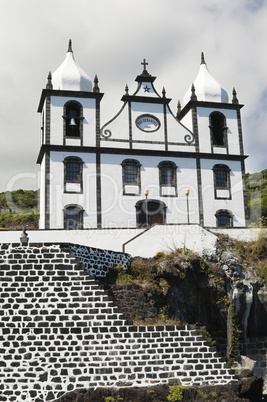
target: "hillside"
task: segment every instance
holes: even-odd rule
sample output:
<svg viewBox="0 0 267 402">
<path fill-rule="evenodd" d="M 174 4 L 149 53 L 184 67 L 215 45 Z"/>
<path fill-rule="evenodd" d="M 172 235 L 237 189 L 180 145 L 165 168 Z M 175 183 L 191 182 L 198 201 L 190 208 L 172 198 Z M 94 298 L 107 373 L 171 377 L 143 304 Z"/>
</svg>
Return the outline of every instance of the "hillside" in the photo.
<svg viewBox="0 0 267 402">
<path fill-rule="evenodd" d="M 248 197 L 248 203 L 250 214 L 250 221 L 252 225 L 254 225 L 266 227 L 267 225 L 267 169 L 251 174 L 248 173 L 246 176 L 246 181 Z"/>
<path fill-rule="evenodd" d="M 39 217 L 38 213 L 39 191 L 29 190 L 24 190 L 20 189 L 15 191 L 9 191 L 0 193 L 0 228 L 14 230 L 20 230 L 23 226 L 27 226 L 28 229 L 37 229 Z"/>
</svg>

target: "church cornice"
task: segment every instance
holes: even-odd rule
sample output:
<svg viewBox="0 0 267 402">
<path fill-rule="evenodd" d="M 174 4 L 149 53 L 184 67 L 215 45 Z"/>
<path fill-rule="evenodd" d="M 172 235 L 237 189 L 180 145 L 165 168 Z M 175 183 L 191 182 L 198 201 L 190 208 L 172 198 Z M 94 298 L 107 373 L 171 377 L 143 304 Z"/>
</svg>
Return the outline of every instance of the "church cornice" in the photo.
<svg viewBox="0 0 267 402">
<path fill-rule="evenodd" d="M 247 155 L 225 154 L 210 153 L 192 152 L 183 152 L 159 150 L 134 149 L 124 148 L 92 147 L 67 146 L 58 145 L 42 145 L 37 161 L 40 165 L 44 156 L 48 152 L 54 151 L 59 152 L 80 153 L 89 153 L 112 154 L 137 155 L 146 156 L 160 156 L 165 158 L 168 157 L 172 157 L 200 159 L 210 159 L 226 161 L 229 160 L 237 161 L 241 161 L 245 160 L 248 156 Z"/>
<path fill-rule="evenodd" d="M 156 77 L 154 76 L 149 75 L 151 74 L 143 74 L 145 73 L 142 74 L 137 76 L 135 80 L 135 81 L 140 83 L 143 82 L 149 82 L 153 83 L 156 79 Z"/>
<path fill-rule="evenodd" d="M 87 98 L 96 99 L 100 101 L 104 95 L 104 93 L 96 92 L 79 91 L 63 90 L 43 89 L 42 92 L 41 97 L 37 111 L 40 113 L 42 112 L 44 102 L 46 98 L 47 97 L 51 96 L 55 96 L 77 98 Z"/>
<path fill-rule="evenodd" d="M 244 105 L 241 104 L 229 103 L 209 102 L 205 101 L 190 100 L 185 106 L 179 113 L 176 118 L 180 121 L 193 107 L 200 107 L 216 109 L 217 109 L 240 110 Z"/>
<path fill-rule="evenodd" d="M 121 100 L 125 102 L 137 102 L 144 103 L 163 104 L 169 104 L 171 100 L 171 98 L 157 97 L 148 97 L 142 96 L 128 95 L 126 94 L 122 96 Z"/>
</svg>

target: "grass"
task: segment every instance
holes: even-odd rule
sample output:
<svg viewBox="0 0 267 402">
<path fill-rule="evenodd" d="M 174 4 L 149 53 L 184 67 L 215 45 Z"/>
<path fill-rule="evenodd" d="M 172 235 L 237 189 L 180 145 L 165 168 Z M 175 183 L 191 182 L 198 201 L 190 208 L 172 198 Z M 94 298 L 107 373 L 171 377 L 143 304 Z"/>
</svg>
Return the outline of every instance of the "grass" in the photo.
<svg viewBox="0 0 267 402">
<path fill-rule="evenodd" d="M 28 224 L 35 227 L 35 226 L 38 227 L 39 215 L 38 213 L 29 212 L 27 213 L 4 213 L 0 214 L 0 227 L 2 228 L 19 229 L 23 227 L 21 226 Z"/>
<path fill-rule="evenodd" d="M 259 278 L 263 280 L 265 284 L 266 287 L 267 285 L 267 263 L 264 263 L 260 268 L 258 271 L 258 274 Z"/>
<path fill-rule="evenodd" d="M 134 321 L 134 325 L 139 326 L 147 326 L 154 325 L 152 326 L 158 325 L 156 326 L 169 325 L 180 325 L 181 321 L 177 318 L 176 317 L 171 315 L 170 312 L 170 308 L 168 305 L 164 305 L 166 306 L 161 307 L 156 318 L 149 318 L 145 320 L 139 320 L 138 315 Z"/>
</svg>

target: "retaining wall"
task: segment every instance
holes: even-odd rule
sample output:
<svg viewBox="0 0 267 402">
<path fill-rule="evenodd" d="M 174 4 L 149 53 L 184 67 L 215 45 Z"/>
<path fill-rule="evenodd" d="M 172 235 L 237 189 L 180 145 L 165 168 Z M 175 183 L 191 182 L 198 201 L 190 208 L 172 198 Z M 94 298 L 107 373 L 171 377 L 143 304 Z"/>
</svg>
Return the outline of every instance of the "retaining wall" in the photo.
<svg viewBox="0 0 267 402">
<path fill-rule="evenodd" d="M 200 255 L 213 254 L 216 252 L 217 236 L 197 224 L 192 224 L 188 225 L 182 224 L 174 224 L 158 225 L 156 224 L 148 229 L 136 228 L 110 228 L 96 229 L 74 230 L 27 230 L 31 243 L 42 243 L 46 242 L 58 244 L 63 242 L 68 243 L 79 244 L 93 248 L 105 250 L 112 250 L 118 252 L 125 252 L 135 256 L 140 256 L 146 258 L 153 257 L 158 251 L 168 252 L 172 249 L 177 248 L 187 248 L 193 250 Z M 0 231 L 0 243 L 16 243 L 20 242 L 21 231 Z"/>
<path fill-rule="evenodd" d="M 267 392 L 267 374 L 266 370 L 267 360 L 267 337 L 257 337 L 253 338 L 247 338 L 241 342 L 240 341 L 239 348 L 240 356 L 245 356 L 253 360 L 254 365 L 253 372 L 257 375 L 263 377 L 264 381 L 265 388 L 265 392 Z"/>
<path fill-rule="evenodd" d="M 267 235 L 267 229 L 265 228 L 252 228 L 246 227 L 244 228 L 210 228 L 209 230 L 216 235 L 221 234 L 226 235 L 235 240 L 244 241 L 244 242 L 257 241 L 260 235 Z"/>
<path fill-rule="evenodd" d="M 131 259 L 131 255 L 123 253 L 116 252 L 109 250 L 105 250 L 89 247 L 78 245 L 70 245 L 70 250 L 79 260 L 83 265 L 84 269 L 90 272 L 90 275 L 98 277 L 105 277 L 109 271 L 114 265 L 119 264 L 125 269 L 129 266 Z"/>
<path fill-rule="evenodd" d="M 214 348 L 210 346 L 194 326 L 162 326 L 136 327 L 123 316 L 107 295 L 84 269 L 75 256 L 57 245 L 31 245 L 27 248 L 18 245 L 2 244 L 0 250 L 0 391 L 2 401 L 44 401 L 53 400 L 71 389 L 104 386 L 141 386 L 162 383 L 174 383 L 179 382 L 184 385 L 225 384 L 234 379 L 234 372 L 220 357 Z"/>
</svg>

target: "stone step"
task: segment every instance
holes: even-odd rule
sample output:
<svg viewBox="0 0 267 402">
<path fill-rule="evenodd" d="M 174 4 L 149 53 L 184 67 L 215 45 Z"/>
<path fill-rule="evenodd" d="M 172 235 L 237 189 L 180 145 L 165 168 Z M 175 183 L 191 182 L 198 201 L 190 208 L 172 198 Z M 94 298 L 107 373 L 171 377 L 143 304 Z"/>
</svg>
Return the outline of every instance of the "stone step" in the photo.
<svg viewBox="0 0 267 402">
<path fill-rule="evenodd" d="M 43 389 L 47 391 L 46 400 L 52 400 L 67 390 L 67 386 L 80 387 L 115 386 L 119 384 L 136 385 L 149 385 L 159 383 L 166 383 L 172 379 L 178 379 L 184 385 L 228 382 L 234 378 L 230 368 L 222 360 L 216 351 L 210 348 L 201 332 L 192 325 L 170 325 L 137 327 L 122 314 L 103 286 L 98 283 L 80 262 L 80 258 L 68 252 L 69 244 L 53 246 L 47 244 L 33 245 L 29 248 L 24 248 L 19 245 L 0 247 L 0 382 L 1 396 L 5 392 L 9 392 L 9 400 L 26 400 L 26 392 L 28 400 L 44 400 Z M 29 392 L 35 392 L 34 397 Z"/>
</svg>

